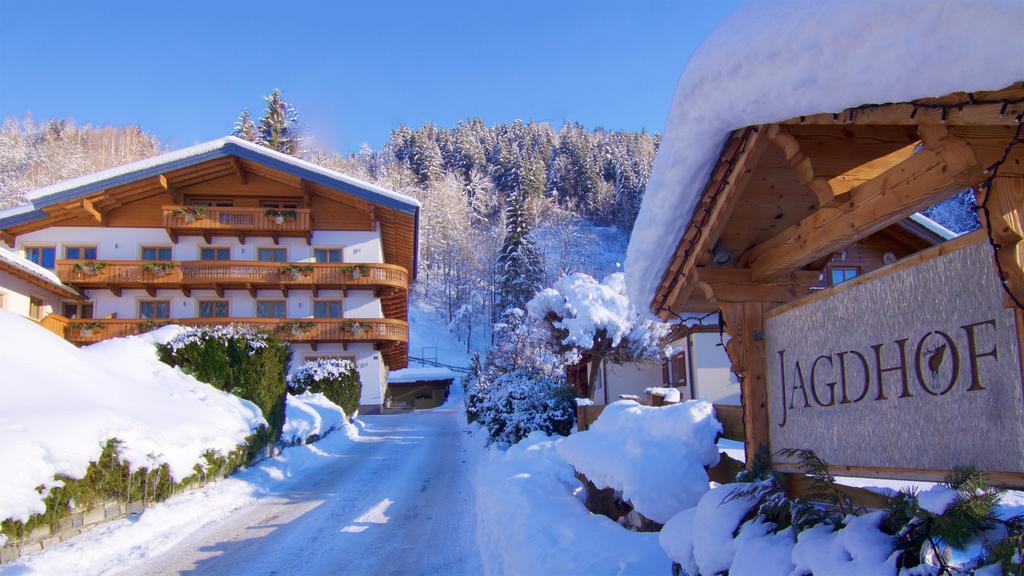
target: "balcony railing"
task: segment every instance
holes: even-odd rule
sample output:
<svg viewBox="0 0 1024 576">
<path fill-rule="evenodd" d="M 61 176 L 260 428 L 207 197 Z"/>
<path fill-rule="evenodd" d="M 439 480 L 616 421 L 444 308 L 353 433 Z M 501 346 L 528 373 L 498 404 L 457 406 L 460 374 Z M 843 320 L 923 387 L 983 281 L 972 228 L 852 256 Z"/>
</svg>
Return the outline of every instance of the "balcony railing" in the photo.
<svg viewBox="0 0 1024 576">
<path fill-rule="evenodd" d="M 387 288 L 408 289 L 408 272 L 401 266 L 386 264 L 307 263 L 297 262 L 287 263 L 248 261 L 188 261 L 166 262 L 124 261 L 81 261 L 59 260 L 56 265 L 57 275 L 64 283 L 81 288 L 166 288 L 170 289 L 237 288 L 302 289 Z"/>
<path fill-rule="evenodd" d="M 308 239 L 312 229 L 311 222 L 311 210 L 306 208 L 280 209 L 253 207 L 163 206 L 164 225 L 172 235 L 195 234 L 209 235 L 215 233 L 244 235 L 283 236 L 304 236 Z"/>
<path fill-rule="evenodd" d="M 90 344 L 110 338 L 137 335 L 154 329 L 160 326 L 172 324 L 194 326 L 233 324 L 276 333 L 285 341 L 296 343 L 369 342 L 380 343 L 408 343 L 408 324 L 401 320 L 346 318 L 342 319 L 302 318 L 269 319 L 263 318 L 176 318 L 172 319 L 85 319 L 69 323 L 65 332 L 66 339 L 77 344 Z"/>
</svg>

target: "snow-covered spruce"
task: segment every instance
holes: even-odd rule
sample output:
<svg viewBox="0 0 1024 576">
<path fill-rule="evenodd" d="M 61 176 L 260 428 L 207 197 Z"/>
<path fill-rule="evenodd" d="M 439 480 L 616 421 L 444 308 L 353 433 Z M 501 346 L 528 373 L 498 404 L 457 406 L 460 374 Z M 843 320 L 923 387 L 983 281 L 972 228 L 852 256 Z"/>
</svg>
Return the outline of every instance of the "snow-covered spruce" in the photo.
<svg viewBox="0 0 1024 576">
<path fill-rule="evenodd" d="M 361 393 L 361 381 L 355 365 L 352 361 L 346 359 L 328 358 L 322 358 L 303 362 L 288 378 L 288 385 L 293 394 L 315 393 L 322 393 L 328 399 L 342 408 L 348 415 L 352 415 L 358 410 Z"/>
<path fill-rule="evenodd" d="M 477 392 L 479 396 L 474 403 L 476 419 L 488 430 L 492 440 L 499 442 L 514 443 L 537 431 L 547 434 L 569 435 L 575 420 L 574 392 L 559 378 L 537 370 L 516 370 L 499 376 L 484 389 Z"/>
<path fill-rule="evenodd" d="M 571 435 L 556 446 L 558 454 L 598 488 L 613 488 L 644 517 L 662 524 L 683 510 L 695 505 L 708 488 L 708 478 L 705 467 L 717 464 L 719 456 L 715 441 L 722 428 L 715 418 L 712 405 L 705 401 L 691 401 L 664 407 L 649 407 L 630 400 L 622 400 L 608 405 L 588 430 Z"/>
<path fill-rule="evenodd" d="M 205 467 L 211 464 L 205 454 L 220 454 L 223 458 L 245 444 L 253 432 L 267 425 L 257 405 L 221 391 L 157 360 L 155 345 L 174 338 L 182 328 L 167 326 L 140 336 L 113 339 L 80 349 L 30 321 L 0 310 L 0 332 L 3 336 L 0 359 L 5 375 L 0 381 L 0 420 L 5 431 L 0 447 L 0 462 L 15 463 L 0 474 L 0 520 L 4 521 L 5 532 L 18 529 L 11 522 L 24 522 L 41 517 L 44 524 L 66 512 L 56 488 L 71 489 L 74 479 L 82 479 L 112 441 L 116 446 L 109 452 L 134 472 L 144 467 L 152 471 L 165 466 L 162 481 L 178 482 L 195 473 L 196 466 Z M 47 509 L 47 500 L 52 495 L 56 507 Z M 136 490 L 140 479 L 135 475 Z"/>
</svg>

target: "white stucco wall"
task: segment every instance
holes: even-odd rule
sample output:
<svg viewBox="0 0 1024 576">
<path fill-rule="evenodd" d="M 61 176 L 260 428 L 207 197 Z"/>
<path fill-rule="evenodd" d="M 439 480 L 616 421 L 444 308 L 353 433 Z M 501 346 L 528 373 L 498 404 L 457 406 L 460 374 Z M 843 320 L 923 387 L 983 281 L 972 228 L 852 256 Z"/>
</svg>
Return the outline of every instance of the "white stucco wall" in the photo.
<svg viewBox="0 0 1024 576">
<path fill-rule="evenodd" d="M 366 343 L 355 343 L 347 345 L 347 350 L 343 350 L 341 344 L 319 344 L 315 352 L 309 344 L 296 344 L 292 346 L 293 354 L 291 370 L 295 370 L 308 357 L 324 357 L 339 356 L 354 357 L 362 384 L 360 405 L 378 407 L 382 406 L 384 394 L 385 370 L 381 354 L 375 350 L 372 344 Z"/>
<path fill-rule="evenodd" d="M 634 362 L 636 363 L 619 364 L 607 363 L 599 375 L 594 396 L 595 403 L 599 404 L 610 403 L 619 400 L 621 394 L 632 394 L 644 398 L 646 388 L 661 386 L 661 362 Z M 607 395 L 604 394 L 607 387 Z"/>
<path fill-rule="evenodd" d="M 736 405 L 740 405 L 740 384 L 730 369 L 731 363 L 725 351 L 724 347 L 720 346 L 720 339 L 718 333 L 697 333 L 690 336 L 692 349 L 693 372 L 696 382 L 695 393 L 698 398 L 704 398 L 714 403 Z"/>
<path fill-rule="evenodd" d="M 40 319 L 51 312 L 60 310 L 58 297 L 39 287 L 29 283 L 4 271 L 0 271 L 0 300 L 2 304 L 0 308 L 25 317 L 29 317 L 30 307 L 30 297 L 36 297 L 42 302 Z"/>
</svg>

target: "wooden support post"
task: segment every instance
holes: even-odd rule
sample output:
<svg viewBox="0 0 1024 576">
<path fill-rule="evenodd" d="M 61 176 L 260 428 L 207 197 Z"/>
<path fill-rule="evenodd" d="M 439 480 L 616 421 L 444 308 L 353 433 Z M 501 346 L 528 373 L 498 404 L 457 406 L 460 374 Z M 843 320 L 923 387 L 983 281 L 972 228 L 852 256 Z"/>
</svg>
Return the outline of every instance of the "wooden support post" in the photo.
<svg viewBox="0 0 1024 576">
<path fill-rule="evenodd" d="M 168 194 L 173 204 L 178 205 L 183 204 L 183 194 L 172 185 L 165 174 L 160 174 L 158 178 L 160 187 Z"/>
<path fill-rule="evenodd" d="M 233 156 L 230 159 L 232 165 L 242 185 L 245 185 L 247 182 L 247 175 L 243 164 L 240 158 Z"/>
<path fill-rule="evenodd" d="M 732 370 L 741 382 L 741 394 L 747 466 L 751 465 L 758 450 L 761 445 L 769 446 L 769 438 L 764 328 L 764 303 L 757 301 L 720 303 L 720 312 L 725 323 L 726 330 L 730 337 L 726 350 L 732 364 Z"/>
<path fill-rule="evenodd" d="M 103 221 L 102 213 L 97 210 L 91 200 L 86 198 L 81 200 L 80 204 L 82 209 L 98 223 L 102 223 Z"/>
<path fill-rule="evenodd" d="M 6 231 L 0 231 L 0 240 L 6 243 L 9 247 L 13 249 L 15 245 L 16 239 L 16 235 L 13 234 Z"/>
<path fill-rule="evenodd" d="M 988 220 L 984 209 L 979 212 L 983 225 L 990 230 L 992 237 L 999 246 L 999 250 L 995 256 L 1006 277 L 1009 288 L 1018 300 L 1024 302 L 1024 177 L 998 177 L 994 180 L 987 202 Z M 979 205 L 986 200 L 984 191 L 979 190 L 977 198 Z"/>
</svg>

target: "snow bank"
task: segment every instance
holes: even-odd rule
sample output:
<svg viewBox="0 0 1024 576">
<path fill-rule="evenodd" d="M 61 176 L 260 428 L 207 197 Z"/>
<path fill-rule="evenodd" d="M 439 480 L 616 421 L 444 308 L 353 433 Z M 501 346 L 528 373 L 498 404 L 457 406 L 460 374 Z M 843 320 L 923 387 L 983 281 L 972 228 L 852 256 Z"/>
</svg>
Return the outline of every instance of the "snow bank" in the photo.
<svg viewBox="0 0 1024 576">
<path fill-rule="evenodd" d="M 643 406 L 633 401 L 624 400 L 609 404 L 588 430 L 571 435 L 557 445 L 558 453 L 599 488 L 612 488 L 622 493 L 623 499 L 629 501 L 638 513 L 658 523 L 664 523 L 681 511 L 695 505 L 708 488 L 708 477 L 704 467 L 716 465 L 720 456 L 714 439 L 723 429 L 715 418 L 713 408 L 709 402 L 698 400 L 662 407 Z"/>
<path fill-rule="evenodd" d="M 480 458 L 474 485 L 478 517 L 478 536 L 486 571 L 491 574 L 549 574 L 590 576 L 670 574 L 670 561 L 657 544 L 657 534 L 628 531 L 606 517 L 591 514 L 576 495 L 583 491 L 570 466 L 560 459 L 555 448 L 562 440 L 553 440 L 539 433 L 535 433 L 505 451 L 495 448 L 487 449 Z M 486 433 L 477 432 L 475 439 L 482 443 L 486 440 Z"/>
<path fill-rule="evenodd" d="M 195 464 L 205 462 L 201 454 L 210 449 L 226 453 L 237 446 L 265 421 L 256 405 L 218 390 L 158 361 L 154 343 L 171 339 L 181 328 L 171 326 L 140 336 L 108 340 L 81 350 L 25 318 L 0 310 L 0 363 L 5 375 L 0 381 L 0 428 L 3 432 L 0 455 L 5 470 L 0 476 L 0 519 L 12 518 L 22 520 L 45 510 L 43 495 L 35 491 L 38 485 L 52 485 L 55 473 L 82 478 L 91 460 L 98 458 L 107 439 L 123 440 L 122 457 L 136 467 L 167 463 L 175 480 L 190 475 Z"/>
<path fill-rule="evenodd" d="M 869 0 L 826 2 L 815 0 L 790 0 L 783 2 L 750 2 L 733 13 L 706 39 L 690 59 L 678 85 L 659 149 L 627 250 L 625 269 L 630 298 L 638 308 L 647 310 L 663 273 L 688 223 L 728 133 L 737 128 L 823 112 L 834 112 L 864 104 L 910 100 L 959 92 L 1001 89 L 1024 78 L 1024 58 L 1010 56 L 1024 53 L 1024 35 L 1020 34 L 1020 22 L 1024 20 L 1024 4 L 1018 0 Z"/>
<path fill-rule="evenodd" d="M 347 421 L 343 409 L 321 393 L 306 392 L 298 395 L 288 394 L 286 400 L 286 415 L 281 437 L 284 442 L 291 444 L 304 443 L 312 436 L 322 438 L 331 432 L 342 427 Z"/>
</svg>

